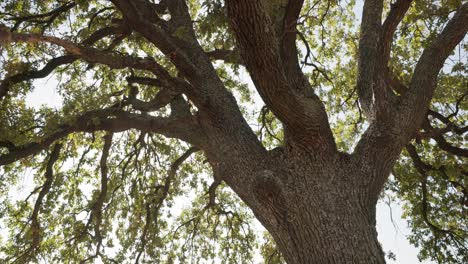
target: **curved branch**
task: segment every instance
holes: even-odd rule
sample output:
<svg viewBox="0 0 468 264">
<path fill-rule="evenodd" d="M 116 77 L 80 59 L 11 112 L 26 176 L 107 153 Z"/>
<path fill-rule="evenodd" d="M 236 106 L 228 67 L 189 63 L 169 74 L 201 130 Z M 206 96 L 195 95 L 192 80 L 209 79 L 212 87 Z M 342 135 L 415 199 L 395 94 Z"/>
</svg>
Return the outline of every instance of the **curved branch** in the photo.
<svg viewBox="0 0 468 264">
<path fill-rule="evenodd" d="M 5 78 L 0 84 L 0 100 L 5 97 L 8 92 L 11 85 L 25 81 L 29 80 L 42 78 L 46 77 L 55 70 L 59 66 L 72 63 L 77 60 L 77 57 L 70 55 L 64 55 L 50 60 L 46 64 L 42 69 L 38 70 L 32 70 L 16 74 Z M 119 34 L 123 32 L 121 28 L 115 27 L 107 27 L 98 30 L 91 34 L 87 39 L 83 40 L 82 45 L 90 46 L 91 45 L 103 38 L 115 34 Z M 0 31 L 0 35 L 2 34 Z"/>
<path fill-rule="evenodd" d="M 423 52 L 416 66 L 408 91 L 402 98 L 402 106 L 403 106 L 400 124 L 405 128 L 406 132 L 410 133 L 419 127 L 424 117 L 437 84 L 437 78 L 439 72 L 443 66 L 445 61 L 454 49 L 464 37 L 468 29 L 468 2 L 458 7 L 458 10 L 439 35 Z"/>
<path fill-rule="evenodd" d="M 313 94 L 306 96 L 295 93 L 287 77 L 279 48 L 280 44 L 271 20 L 262 1 L 231 0 L 226 1 L 229 19 L 236 35 L 242 58 L 262 99 L 272 111 L 291 133 L 300 144 L 308 148 L 326 150 L 335 150 L 336 148 L 323 104 L 317 96 Z M 305 89 L 310 84 L 305 80 L 301 80 L 301 87 Z"/>
<path fill-rule="evenodd" d="M 398 0 L 393 4 L 391 4 L 391 8 L 389 13 L 383 24 L 382 55 L 382 65 L 384 68 L 384 77 L 387 84 L 397 92 L 400 94 L 404 94 L 407 90 L 407 88 L 392 72 L 388 64 L 390 57 L 394 34 L 398 26 L 401 22 L 412 4 L 413 0 Z"/>
<path fill-rule="evenodd" d="M 16 17 L 9 18 L 8 20 L 12 20 L 16 22 L 15 23 L 11 31 L 15 31 L 21 24 L 22 23 L 26 21 L 31 21 L 39 23 L 45 23 L 45 26 L 48 26 L 53 23 L 53 22 L 57 17 L 71 9 L 76 6 L 76 2 L 72 1 L 64 4 L 49 12 L 41 14 L 29 15 L 28 16 Z M 45 19 L 43 18 L 48 18 L 47 20 L 41 21 L 41 19 Z"/>
<path fill-rule="evenodd" d="M 37 154 L 57 140 L 67 136 L 72 133 L 81 132 L 92 132 L 102 130 L 113 132 L 120 132 L 131 129 L 137 129 L 142 131 L 158 133 L 168 137 L 177 138 L 181 139 L 195 145 L 200 145 L 203 141 L 203 135 L 200 131 L 197 122 L 192 116 L 188 117 L 172 118 L 157 117 L 141 114 L 132 114 L 119 109 L 102 109 L 104 110 L 89 111 L 76 118 L 76 121 L 71 124 L 60 125 L 58 130 L 36 142 L 29 143 L 21 146 L 17 146 L 8 153 L 0 156 L 0 166 L 11 163 L 31 155 Z"/>
<path fill-rule="evenodd" d="M 466 128 L 461 128 L 457 126 L 453 123 L 447 118 L 437 112 L 430 110 L 428 115 L 436 116 L 440 120 L 446 124 L 446 127 L 440 128 L 433 128 L 428 118 L 425 120 L 422 127 L 425 131 L 420 133 L 416 136 L 416 140 L 431 138 L 435 140 L 439 148 L 447 152 L 457 156 L 464 157 L 468 157 L 468 149 L 466 149 L 454 146 L 447 141 L 444 136 L 445 133 L 450 132 L 461 135 L 465 132 Z"/>
<path fill-rule="evenodd" d="M 381 19 L 383 7 L 383 0 L 367 0 L 364 2 L 362 19 L 360 31 L 360 36 L 358 58 L 358 68 L 357 89 L 360 101 L 365 114 L 371 117 L 376 101 L 382 100 L 382 96 L 381 91 L 376 89 L 381 89 L 377 83 L 379 60 L 380 43 L 382 28 L 381 23 Z"/>
<path fill-rule="evenodd" d="M 7 95 L 11 85 L 25 81 L 29 80 L 42 78 L 46 77 L 59 66 L 71 63 L 75 61 L 76 59 L 74 56 L 69 55 L 63 56 L 51 59 L 42 69 L 38 70 L 34 70 L 28 71 L 11 76 L 4 79 L 0 84 L 0 100 Z"/>
<path fill-rule="evenodd" d="M 114 69 L 120 69 L 130 67 L 143 70 L 147 70 L 164 75 L 166 78 L 169 75 L 164 68 L 153 60 L 148 58 L 143 58 L 120 55 L 114 53 L 101 51 L 97 49 L 76 44 L 68 40 L 62 39 L 55 37 L 32 33 L 30 34 L 8 32 L 6 28 L 0 28 L 0 41 L 4 43 L 16 42 L 39 43 L 44 42 L 57 45 L 62 47 L 69 53 L 91 63 L 98 63 L 106 65 Z"/>
<path fill-rule="evenodd" d="M 118 54 L 111 52 L 103 51 L 93 48 L 76 44 L 70 41 L 50 36 L 46 36 L 38 34 L 29 34 L 11 33 L 4 27 L 0 27 L 0 43 L 19 42 L 37 43 L 44 42 L 54 44 L 62 47 L 73 56 L 84 60 L 90 63 L 97 63 L 106 65 L 113 69 L 117 69 L 130 68 L 150 71 L 158 77 L 163 85 L 167 87 L 177 87 L 181 89 L 195 100 L 199 102 L 200 100 L 197 96 L 197 92 L 184 80 L 180 78 L 174 77 L 161 65 L 153 59 L 148 57 L 144 58 Z"/>
<path fill-rule="evenodd" d="M 167 105 L 175 99 L 180 93 L 170 89 L 163 89 L 157 93 L 150 101 L 143 101 L 136 98 L 136 93 L 131 95 L 127 100 L 132 106 L 136 110 L 144 112 L 151 112 L 156 111 Z M 132 90 L 136 90 L 136 87 L 132 87 Z"/>
<path fill-rule="evenodd" d="M 452 145 L 448 142 L 446 140 L 443 136 L 444 135 L 437 135 L 439 136 L 435 136 L 434 139 L 437 143 L 438 146 L 443 150 L 453 154 L 457 156 L 465 157 L 468 158 L 468 149 L 467 149 L 456 147 Z"/>
<path fill-rule="evenodd" d="M 362 136 L 355 149 L 353 156 L 359 164 L 378 164 L 378 171 L 382 172 L 385 171 L 379 179 L 373 179 L 374 193 L 376 198 L 389 174 L 394 163 L 401 151 L 401 150 L 420 128 L 425 117 L 435 88 L 438 73 L 442 67 L 444 62 L 454 48 L 463 38 L 468 27 L 468 2 L 461 6 L 442 32 L 428 48 L 426 48 L 417 64 L 411 83 L 410 88 L 402 97 L 401 101 L 398 105 L 398 111 L 394 115 L 380 121 L 371 123 L 369 127 Z M 360 157 L 366 157 L 364 160 Z"/>
<path fill-rule="evenodd" d="M 387 66 L 391 51 L 391 46 L 393 41 L 393 37 L 396 30 L 398 26 L 404 17 L 406 13 L 412 4 L 413 0 L 398 0 L 393 4 L 391 4 L 391 8 L 389 13 L 383 24 L 383 35 L 382 48 L 383 50 L 382 61 L 385 66 Z"/>
</svg>

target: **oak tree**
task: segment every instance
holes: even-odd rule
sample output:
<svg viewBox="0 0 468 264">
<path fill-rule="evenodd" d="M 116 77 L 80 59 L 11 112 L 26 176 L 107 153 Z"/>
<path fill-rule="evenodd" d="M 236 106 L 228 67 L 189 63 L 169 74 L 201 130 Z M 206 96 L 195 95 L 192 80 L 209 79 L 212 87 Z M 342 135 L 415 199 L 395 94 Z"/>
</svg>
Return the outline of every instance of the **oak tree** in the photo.
<svg viewBox="0 0 468 264">
<path fill-rule="evenodd" d="M 0 258 L 2 262 L 89 263 L 168 263 L 203 262 L 248 263 L 260 251 L 267 263 L 385 263 L 385 257 L 376 235 L 376 203 L 387 193 L 404 202 L 405 215 L 411 227 L 410 241 L 421 249 L 420 258 L 446 263 L 468 262 L 467 237 L 467 106 L 468 91 L 465 35 L 468 28 L 468 3 L 457 0 L 363 0 L 306 0 L 3 0 L 0 4 L 0 37 L 2 68 L 0 72 Z M 40 78 L 56 80 L 56 91 L 62 99 L 55 105 L 31 106 L 31 93 L 41 93 Z M 254 217 L 269 231 L 263 238 L 252 224 Z"/>
</svg>

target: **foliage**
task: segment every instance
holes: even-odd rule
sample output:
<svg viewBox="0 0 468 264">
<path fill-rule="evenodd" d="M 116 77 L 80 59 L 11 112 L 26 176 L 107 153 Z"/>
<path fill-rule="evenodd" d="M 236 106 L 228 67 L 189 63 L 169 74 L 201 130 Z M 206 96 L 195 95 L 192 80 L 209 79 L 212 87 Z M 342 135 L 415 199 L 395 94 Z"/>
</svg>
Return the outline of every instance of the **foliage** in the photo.
<svg viewBox="0 0 468 264">
<path fill-rule="evenodd" d="M 104 160 L 107 133 L 100 131 L 71 133 L 37 154 L 0 167 L 0 260 L 6 261 L 59 263 L 101 260 L 105 263 L 122 263 L 137 259 L 144 263 L 248 263 L 262 255 L 266 263 L 283 263 L 271 237 L 256 231 L 253 214 L 228 187 L 216 180 L 203 155 L 184 142 L 153 133 L 133 129 L 114 133 L 109 155 Z M 467 44 L 461 43 L 440 74 L 436 93 L 431 104 L 427 123 L 401 155 L 385 191 L 396 195 L 404 204 L 405 216 L 412 230 L 409 241 L 421 249 L 419 259 L 430 259 L 443 263 L 468 263 L 467 245 L 468 169 L 466 157 L 461 157 L 449 147 L 440 147 L 445 143 L 460 149 L 467 148 Z M 35 107 L 28 104 L 28 96 L 44 87 L 36 87 L 33 79 L 45 77 L 31 72 L 43 71 L 51 59 L 69 55 L 52 44 L 15 44 L 1 46 L 2 62 L 1 79 L 11 79 L 8 95 L 0 100 L 0 155 L 9 153 L 11 146 L 21 146 L 31 142 L 42 144 L 44 139 L 63 128 L 63 124 L 78 124 L 82 113 L 119 106 L 130 111 L 129 100 L 151 101 L 164 87 L 129 81 L 134 77 L 151 77 L 147 72 L 137 69 L 116 69 L 75 59 L 54 68 L 50 73 L 59 83 L 55 90 L 63 98 L 59 109 L 47 106 Z M 356 86 L 360 9 L 360 1 L 324 1 L 306 1 L 299 20 L 297 42 L 302 67 L 320 98 L 324 101 L 338 148 L 350 153 L 367 125 L 357 98 Z M 4 0 L 0 4 L 0 22 L 15 31 L 58 36 L 82 44 L 99 29 L 119 24 L 122 16 L 109 1 Z M 423 49 L 445 25 L 461 2 L 456 0 L 431 1 L 416 0 L 394 36 L 390 66 L 401 82 L 408 85 L 414 67 Z M 273 149 L 284 142 L 283 126 L 269 109 L 261 106 L 257 95 L 247 80 L 245 69 L 239 63 L 218 62 L 214 63 L 221 81 L 236 97 L 244 116 L 266 148 Z M 205 52 L 235 49 L 235 42 L 226 16 L 224 1 L 190 0 L 189 6 L 196 34 Z M 177 71 L 166 57 L 138 33 L 124 33 L 103 36 L 92 44 L 95 48 L 120 54 L 153 58 L 176 76 Z M 172 106 L 166 105 L 147 115 L 169 116 Z M 61 143 L 61 152 L 53 163 L 53 147 Z M 187 33 L 184 28 L 178 28 L 174 34 L 182 40 Z M 99 126 L 101 119 L 95 118 L 86 122 Z M 39 199 L 48 182 L 51 178 L 50 189 Z M 228 58 L 234 60 L 239 56 L 234 51 Z M 196 107 L 190 103 L 190 112 L 195 113 Z M 384 1 L 388 13 L 391 1 Z M 103 173 L 103 159 L 107 167 L 107 172 Z M 29 71 L 25 76 L 10 78 Z M 162 20 L 171 20 L 162 13 Z"/>
</svg>

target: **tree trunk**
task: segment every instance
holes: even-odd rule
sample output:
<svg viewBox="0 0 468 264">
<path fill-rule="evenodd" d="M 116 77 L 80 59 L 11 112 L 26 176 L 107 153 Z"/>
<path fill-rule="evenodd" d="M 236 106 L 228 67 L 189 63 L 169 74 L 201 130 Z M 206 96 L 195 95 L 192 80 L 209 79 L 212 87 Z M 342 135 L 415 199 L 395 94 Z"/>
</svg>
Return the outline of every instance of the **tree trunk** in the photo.
<svg viewBox="0 0 468 264">
<path fill-rule="evenodd" d="M 356 212 L 352 212 L 352 208 L 346 212 L 336 212 L 328 211 L 324 206 L 319 212 L 315 211 L 306 214 L 307 219 L 297 222 L 286 224 L 285 229 L 275 235 L 277 244 L 285 259 L 289 264 L 322 263 L 338 264 L 349 263 L 385 263 L 383 252 L 378 241 L 374 223 L 370 223 L 365 215 Z M 353 206 L 350 202 L 349 206 Z"/>
<path fill-rule="evenodd" d="M 273 236 L 281 252 L 288 264 L 311 263 L 385 263 L 384 254 L 378 241 L 375 226 L 375 210 L 379 192 L 371 191 L 372 181 L 368 171 L 376 171 L 376 168 L 363 168 L 349 161 L 349 156 L 344 155 L 340 157 L 311 161 L 309 157 L 295 155 L 296 159 L 286 159 L 287 166 L 279 166 L 285 168 L 289 168 L 287 173 L 276 172 L 265 170 L 254 184 L 253 192 L 257 203 L 251 207 L 258 218 Z M 374 174 L 387 173 L 382 171 Z"/>
</svg>

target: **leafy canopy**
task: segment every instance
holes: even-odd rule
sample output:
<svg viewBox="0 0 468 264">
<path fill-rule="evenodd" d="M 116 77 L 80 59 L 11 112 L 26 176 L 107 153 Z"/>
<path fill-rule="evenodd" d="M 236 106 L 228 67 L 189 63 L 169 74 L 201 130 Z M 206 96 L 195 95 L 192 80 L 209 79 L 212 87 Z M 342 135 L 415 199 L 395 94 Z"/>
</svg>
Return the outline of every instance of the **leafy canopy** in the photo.
<svg viewBox="0 0 468 264">
<path fill-rule="evenodd" d="M 98 259 L 106 263 L 122 263 L 135 260 L 147 263 L 200 262 L 251 263 L 258 249 L 269 264 L 282 261 L 270 237 L 258 232 L 252 213 L 222 182 L 213 177 L 204 155 L 190 144 L 146 130 L 144 125 L 104 132 L 113 118 L 105 119 L 99 111 L 145 113 L 145 118 L 168 117 L 178 106 L 194 114 L 198 110 L 186 97 L 167 88 L 168 84 L 138 67 L 114 67 L 80 59 L 55 45 L 41 42 L 3 44 L 1 48 L 0 151 L 0 255 L 1 262 L 91 262 Z M 383 195 L 404 202 L 404 215 L 411 227 L 410 242 L 422 249 L 418 257 L 445 263 L 468 262 L 467 238 L 467 120 L 467 45 L 462 42 L 444 67 L 424 126 L 403 152 Z M 357 98 L 356 86 L 358 38 L 361 2 L 341 0 L 315 1 L 305 2 L 298 24 L 297 42 L 302 67 L 319 97 L 324 101 L 338 148 L 349 153 L 367 125 Z M 142 36 L 131 31 L 122 20 L 122 15 L 110 1 L 3 0 L 0 4 L 0 22 L 14 33 L 36 33 L 57 37 L 114 54 L 153 59 L 174 77 L 178 74 L 170 60 Z M 235 95 L 241 111 L 263 144 L 270 150 L 283 144 L 282 125 L 262 103 L 249 81 L 235 48 L 235 41 L 229 26 L 223 0 L 189 0 L 188 5 L 198 41 L 213 60 L 218 74 L 227 89 Z M 394 35 L 390 67 L 400 83 L 407 84 L 422 51 L 453 15 L 461 0 L 416 0 Z M 42 88 L 34 80 L 40 78 L 51 78 L 59 83 L 54 88 L 61 98 L 60 107 L 43 106 L 35 107 L 29 103 L 31 92 L 40 93 Z M 6 154 L 37 145 L 34 151 L 10 160 Z M 189 30 L 182 26 L 172 30 L 175 38 L 184 39 Z M 162 6 L 158 12 L 163 22 L 172 20 Z M 391 1 L 385 1 L 386 15 L 391 7 Z M 164 1 L 153 1 L 156 10 Z"/>
</svg>

